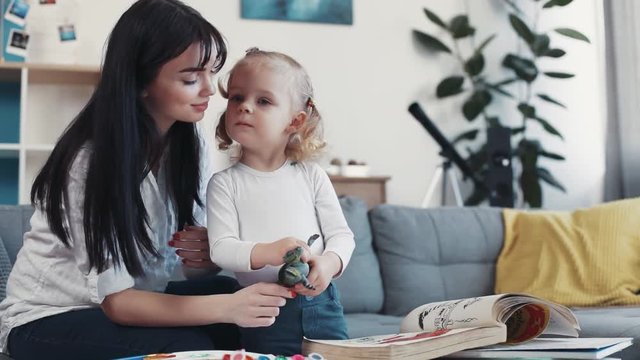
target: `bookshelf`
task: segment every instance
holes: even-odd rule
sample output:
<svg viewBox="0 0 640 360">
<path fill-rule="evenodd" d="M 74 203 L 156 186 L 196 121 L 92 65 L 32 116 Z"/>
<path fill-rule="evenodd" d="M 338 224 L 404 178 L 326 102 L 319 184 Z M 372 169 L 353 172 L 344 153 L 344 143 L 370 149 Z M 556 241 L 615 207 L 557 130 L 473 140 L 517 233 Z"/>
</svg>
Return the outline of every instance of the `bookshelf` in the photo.
<svg viewBox="0 0 640 360">
<path fill-rule="evenodd" d="M 30 189 L 36 175 L 46 160 L 58 137 L 86 103 L 91 95 L 100 75 L 98 67 L 55 64 L 33 64 L 9 62 L 5 63 L 0 62 L 0 204 L 28 204 Z"/>
</svg>

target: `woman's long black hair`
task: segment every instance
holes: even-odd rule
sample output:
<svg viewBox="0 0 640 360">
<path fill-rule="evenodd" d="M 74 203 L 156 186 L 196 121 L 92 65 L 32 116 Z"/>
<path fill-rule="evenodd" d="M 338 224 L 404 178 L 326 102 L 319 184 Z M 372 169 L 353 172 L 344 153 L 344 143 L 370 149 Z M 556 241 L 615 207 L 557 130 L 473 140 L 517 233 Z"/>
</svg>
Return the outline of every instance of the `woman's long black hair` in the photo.
<svg viewBox="0 0 640 360">
<path fill-rule="evenodd" d="M 169 195 L 173 199 L 177 224 L 194 224 L 193 211 L 194 204 L 203 205 L 198 193 L 200 185 L 200 142 L 195 124 L 177 121 L 168 131 L 165 137 L 161 137 L 154 121 L 146 111 L 142 101 L 142 92 L 157 75 L 162 65 L 181 54 L 193 43 L 199 43 L 201 50 L 200 66 L 207 64 L 211 56 L 215 56 L 214 67 L 218 71 L 225 63 L 227 52 L 222 34 L 195 10 L 176 0 L 138 0 L 122 15 L 110 35 L 102 68 L 101 78 L 89 102 L 64 132 L 35 181 L 31 191 L 31 202 L 45 212 L 50 229 L 66 246 L 70 246 L 69 233 L 65 225 L 64 206 L 69 211 L 67 188 L 69 170 L 80 148 L 85 144 L 90 144 L 91 151 L 84 195 L 84 232 L 90 267 L 102 273 L 110 264 L 109 258 L 117 267 L 123 264 L 132 276 L 144 275 L 141 256 L 160 256 L 145 229 L 148 217 L 140 190 L 142 181 L 164 153 Z"/>
</svg>

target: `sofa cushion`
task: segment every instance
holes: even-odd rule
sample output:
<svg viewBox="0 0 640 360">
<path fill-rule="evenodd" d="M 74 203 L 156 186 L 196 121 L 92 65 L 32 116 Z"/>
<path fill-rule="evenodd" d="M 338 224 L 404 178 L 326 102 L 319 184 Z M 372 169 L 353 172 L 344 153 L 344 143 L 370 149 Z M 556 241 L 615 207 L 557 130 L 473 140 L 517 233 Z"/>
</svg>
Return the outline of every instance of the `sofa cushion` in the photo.
<svg viewBox="0 0 640 360">
<path fill-rule="evenodd" d="M 354 197 L 340 197 L 340 203 L 348 224 L 354 234 L 356 246 L 349 264 L 341 276 L 334 281 L 341 294 L 341 300 L 345 313 L 361 312 L 376 313 L 381 311 L 383 302 L 383 296 L 382 281 L 379 264 L 372 245 L 372 238 L 366 203 L 361 199 Z"/>
<path fill-rule="evenodd" d="M 364 313 L 352 313 L 345 315 L 349 338 L 354 338 L 368 336 L 393 334 L 399 332 L 400 324 L 403 318 L 395 316 L 378 314 Z"/>
<path fill-rule="evenodd" d="M 23 234 L 30 229 L 30 224 L 29 220 L 34 212 L 33 207 L 29 205 L 24 205 L 20 206 L 0 206 L 0 236 L 2 236 L 4 244 L 12 265 L 14 263 L 17 253 L 22 246 L 23 238 Z"/>
<path fill-rule="evenodd" d="M 6 286 L 9 274 L 12 266 L 9 257 L 5 248 L 3 244 L 2 238 L 0 236 L 0 301 L 6 297 Z"/>
<path fill-rule="evenodd" d="M 635 305 L 639 305 L 640 274 L 637 270 L 640 265 L 640 233 L 637 222 L 640 217 L 640 197 L 606 203 L 574 211 L 529 211 L 504 209 L 505 237 L 504 246 L 498 258 L 496 274 L 496 292 L 522 292 L 545 298 L 569 306 Z M 522 269 L 535 269 L 535 271 L 522 271 Z"/>
<path fill-rule="evenodd" d="M 388 315 L 403 316 L 419 305 L 430 302 L 493 294 L 495 262 L 501 247 L 503 235 L 500 208 L 445 208 L 423 209 L 391 205 L 381 205 L 371 210 L 370 214 L 374 243 L 377 248 L 384 286 L 385 299 L 383 313 Z"/>
</svg>

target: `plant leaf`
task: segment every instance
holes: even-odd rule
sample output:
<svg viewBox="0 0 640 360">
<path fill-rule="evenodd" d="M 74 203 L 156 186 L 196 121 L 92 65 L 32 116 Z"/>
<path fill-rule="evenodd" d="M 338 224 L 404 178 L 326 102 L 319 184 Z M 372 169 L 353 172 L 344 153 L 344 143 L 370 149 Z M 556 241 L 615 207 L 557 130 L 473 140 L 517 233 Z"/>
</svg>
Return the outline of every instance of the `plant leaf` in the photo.
<svg viewBox="0 0 640 360">
<path fill-rule="evenodd" d="M 530 47 L 533 53 L 537 56 L 541 56 L 545 54 L 549 49 L 550 38 L 545 34 L 541 34 L 543 35 L 536 35 L 534 36 L 534 40 L 530 43 Z"/>
<path fill-rule="evenodd" d="M 502 0 L 506 3 L 513 9 L 516 13 L 521 14 L 523 13 L 521 9 L 517 6 L 513 0 Z"/>
<path fill-rule="evenodd" d="M 525 103 L 519 103 L 517 107 L 521 114 L 527 118 L 535 118 L 536 116 L 536 111 L 535 107 Z"/>
<path fill-rule="evenodd" d="M 565 188 L 547 169 L 539 167 L 537 170 L 538 177 L 543 181 L 556 188 L 566 193 L 566 189 Z"/>
<path fill-rule="evenodd" d="M 523 194 L 524 202 L 528 204 L 532 208 L 540 208 L 542 205 L 542 191 L 540 183 L 540 179 L 536 172 L 523 170 L 520 177 L 519 181 Z"/>
<path fill-rule="evenodd" d="M 589 38 L 585 36 L 585 35 L 578 31 L 570 28 L 558 28 L 554 30 L 560 34 L 571 38 L 583 41 L 590 43 L 590 42 Z"/>
<path fill-rule="evenodd" d="M 491 94 L 485 90 L 476 90 L 471 96 L 463 105 L 463 113 L 465 117 L 468 121 L 474 120 L 484 109 L 487 105 L 491 102 L 492 98 Z"/>
<path fill-rule="evenodd" d="M 506 85 L 512 83 L 519 80 L 517 79 L 519 78 L 509 78 L 511 79 L 506 79 L 501 81 L 494 84 L 492 85 L 497 86 L 501 86 Z"/>
<path fill-rule="evenodd" d="M 507 54 L 504 59 L 502 65 L 508 68 L 513 70 L 518 77 L 519 78 L 529 83 L 535 80 L 538 74 L 538 70 L 534 62 L 528 59 L 522 58 L 516 55 L 512 54 Z"/>
<path fill-rule="evenodd" d="M 561 155 L 554 153 L 549 152 L 542 150 L 539 151 L 539 156 L 555 160 L 565 160 L 565 157 Z"/>
<path fill-rule="evenodd" d="M 466 140 L 468 141 L 475 140 L 479 132 L 479 129 L 474 129 L 467 131 L 459 135 L 450 142 L 454 145 L 461 141 Z"/>
<path fill-rule="evenodd" d="M 511 129 L 511 133 L 512 135 L 516 135 L 520 133 L 524 132 L 525 128 L 526 127 L 516 127 L 518 128 L 513 128 Z"/>
<path fill-rule="evenodd" d="M 514 96 L 510 93 L 504 90 L 498 86 L 491 84 L 487 83 L 486 85 L 489 89 L 507 97 L 512 98 L 514 98 Z"/>
<path fill-rule="evenodd" d="M 452 53 L 452 51 L 443 43 L 439 40 L 432 36 L 422 32 L 418 30 L 413 30 L 413 34 L 420 44 L 429 50 L 438 52 L 439 51 L 443 52 Z"/>
<path fill-rule="evenodd" d="M 502 126 L 499 120 L 499 118 L 494 116 L 495 117 L 488 117 L 487 116 L 486 121 L 489 127 L 500 127 Z"/>
<path fill-rule="evenodd" d="M 475 51 L 477 53 L 481 53 L 484 49 L 496 36 L 496 34 L 493 34 L 491 35 L 481 43 Z"/>
<path fill-rule="evenodd" d="M 462 86 L 464 82 L 464 77 L 460 76 L 452 76 L 446 78 L 439 83 L 436 90 L 436 95 L 438 98 L 442 98 L 458 94 L 463 91 Z"/>
<path fill-rule="evenodd" d="M 472 77 L 473 77 L 481 73 L 484 68 L 485 64 L 484 56 L 480 53 L 476 52 L 473 56 L 466 61 L 464 65 L 464 70 Z"/>
<path fill-rule="evenodd" d="M 571 3 L 573 1 L 571 0 L 551 0 L 544 4 L 543 8 L 550 8 L 556 6 L 565 6 Z"/>
<path fill-rule="evenodd" d="M 524 21 L 514 14 L 510 14 L 509 19 L 512 27 L 516 32 L 527 44 L 531 44 L 534 40 L 534 35 Z"/>
<path fill-rule="evenodd" d="M 529 204 L 532 208 L 536 208 L 542 206 L 542 192 L 540 184 L 540 180 L 537 171 L 538 152 L 540 148 L 539 142 L 522 139 L 518 145 L 517 152 L 521 162 L 522 170 L 521 175 L 519 179 L 519 183 L 523 193 L 523 198 L 525 202 Z"/>
<path fill-rule="evenodd" d="M 539 117 L 534 117 L 534 119 L 538 121 L 543 127 L 549 133 L 557 136 L 564 140 L 564 138 L 560 132 L 547 121 Z"/>
<path fill-rule="evenodd" d="M 566 108 L 566 106 L 558 101 L 548 96 L 549 95 L 541 94 L 540 93 L 536 95 L 541 99 L 548 102 L 555 104 L 564 108 Z"/>
<path fill-rule="evenodd" d="M 566 53 L 564 50 L 556 48 L 552 49 L 547 50 L 544 54 L 540 55 L 554 58 L 559 58 L 565 55 Z"/>
<path fill-rule="evenodd" d="M 428 9 L 424 7 L 424 12 L 428 19 L 434 23 L 435 24 L 446 30 L 448 30 L 446 24 L 434 13 Z"/>
<path fill-rule="evenodd" d="M 458 15 L 451 19 L 449 26 L 449 29 L 454 39 L 458 39 L 473 35 L 475 32 L 475 28 L 471 27 L 469 23 L 467 15 Z"/>
<path fill-rule="evenodd" d="M 574 74 L 558 72 L 544 72 L 545 75 L 549 77 L 556 78 L 563 78 L 561 79 L 567 78 L 571 78 L 575 76 Z"/>
</svg>

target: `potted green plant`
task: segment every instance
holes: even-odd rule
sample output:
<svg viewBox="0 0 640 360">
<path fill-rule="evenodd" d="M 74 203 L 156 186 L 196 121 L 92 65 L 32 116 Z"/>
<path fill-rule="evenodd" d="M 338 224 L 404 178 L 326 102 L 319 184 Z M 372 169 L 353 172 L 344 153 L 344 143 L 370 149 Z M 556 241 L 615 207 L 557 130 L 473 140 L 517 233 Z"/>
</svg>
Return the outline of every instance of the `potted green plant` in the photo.
<svg viewBox="0 0 640 360">
<path fill-rule="evenodd" d="M 447 22 L 425 7 L 424 12 L 428 20 L 444 30 L 446 39 L 441 39 L 419 30 L 413 30 L 413 37 L 428 50 L 453 56 L 459 64 L 461 73 L 448 76 L 441 80 L 436 88 L 436 98 L 441 99 L 464 94 L 466 97 L 461 109 L 463 117 L 472 124 L 472 128 L 463 132 L 451 142 L 458 147 L 466 143 L 466 159 L 477 178 L 482 180 L 486 179 L 488 167 L 486 136 L 484 142 L 474 146 L 468 141 L 475 141 L 480 133 L 486 133 L 489 127 L 508 127 L 490 107 L 495 96 L 503 96 L 513 101 L 521 117 L 521 123 L 516 126 L 510 126 L 512 154 L 519 162 L 519 173 L 514 175 L 519 186 L 523 205 L 535 208 L 542 207 L 542 181 L 564 192 L 564 187 L 540 161 L 544 159 L 560 161 L 565 160 L 563 156 L 543 148 L 539 139 L 534 138 L 526 131 L 534 123 L 541 125 L 548 135 L 563 138 L 561 134 L 544 115 L 544 104 L 566 107 L 552 96 L 536 90 L 537 80 L 544 76 L 555 79 L 568 79 L 575 75 L 566 72 L 540 69 L 539 60 L 544 57 L 559 58 L 567 53 L 563 50 L 551 46 L 551 34 L 562 35 L 573 39 L 589 42 L 588 38 L 577 30 L 564 27 L 544 31 L 538 30 L 537 23 L 541 15 L 550 9 L 569 5 L 573 0 L 549 0 L 545 2 L 533 0 L 536 16 L 528 16 L 511 0 L 503 0 L 508 9 L 509 24 L 524 45 L 524 51 L 511 51 L 504 55 L 501 64 L 508 76 L 494 82 L 485 72 L 485 53 L 487 46 L 496 38 L 495 34 L 488 36 L 466 54 L 461 51 L 461 42 L 470 40 L 471 45 L 475 43 L 475 28 L 470 22 L 467 14 L 456 15 Z M 489 194 L 486 187 L 474 186 L 474 190 L 464 202 L 469 205 L 474 205 L 486 200 Z M 517 85 L 525 87 L 521 96 L 512 95 L 510 88 Z M 477 119 L 483 119 L 479 125 Z"/>
</svg>

